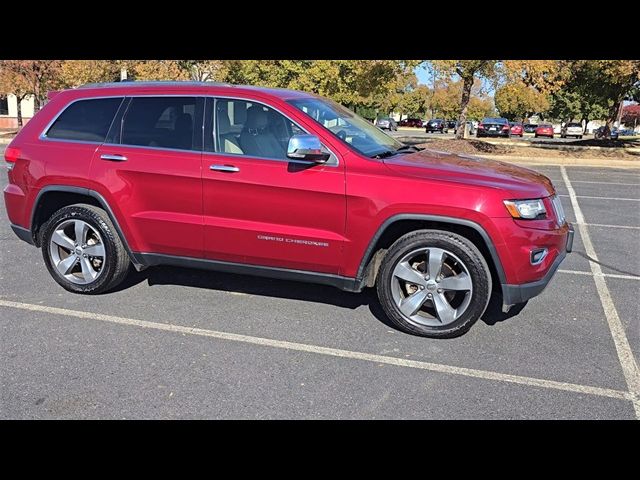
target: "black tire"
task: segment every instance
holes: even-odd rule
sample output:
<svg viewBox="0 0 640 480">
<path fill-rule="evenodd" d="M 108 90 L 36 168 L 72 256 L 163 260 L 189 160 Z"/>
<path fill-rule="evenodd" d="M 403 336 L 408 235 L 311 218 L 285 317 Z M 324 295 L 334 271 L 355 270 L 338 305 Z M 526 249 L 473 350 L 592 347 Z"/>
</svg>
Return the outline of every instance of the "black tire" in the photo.
<svg viewBox="0 0 640 480">
<path fill-rule="evenodd" d="M 579 139 L 582 139 L 583 138 L 581 134 L 580 136 L 576 137 Z"/>
<path fill-rule="evenodd" d="M 451 338 L 459 336 L 467 332 L 476 321 L 482 316 L 490 300 L 492 289 L 491 273 L 486 261 L 476 246 L 469 240 L 462 236 L 451 232 L 438 230 L 419 230 L 409 233 L 398 239 L 389 249 L 385 255 L 376 279 L 377 294 L 382 307 L 388 318 L 396 327 L 405 332 L 416 335 L 433 338 Z M 433 326 L 419 325 L 410 321 L 401 313 L 394 300 L 391 292 L 394 269 L 399 261 L 411 251 L 426 247 L 441 248 L 449 251 L 458 257 L 466 266 L 472 281 L 472 294 L 470 303 L 462 315 L 451 323 L 441 326 Z"/>
<path fill-rule="evenodd" d="M 40 243 L 44 260 L 50 274 L 62 287 L 73 293 L 92 294 L 99 294 L 114 288 L 126 278 L 130 264 L 130 259 L 120 237 L 106 212 L 98 207 L 86 204 L 75 204 L 61 209 L 54 213 L 50 219 L 40 228 Z M 57 226 L 67 220 L 83 220 L 99 233 L 103 241 L 105 252 L 104 260 L 101 268 L 101 272 L 93 282 L 84 284 L 76 284 L 63 277 L 53 265 L 49 247 L 50 240 Z"/>
</svg>

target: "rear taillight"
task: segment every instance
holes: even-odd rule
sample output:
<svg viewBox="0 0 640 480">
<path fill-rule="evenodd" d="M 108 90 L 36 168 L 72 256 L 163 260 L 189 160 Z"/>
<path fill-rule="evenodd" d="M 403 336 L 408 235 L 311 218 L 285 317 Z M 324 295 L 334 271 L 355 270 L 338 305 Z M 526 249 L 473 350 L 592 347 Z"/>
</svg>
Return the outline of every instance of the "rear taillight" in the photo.
<svg viewBox="0 0 640 480">
<path fill-rule="evenodd" d="M 502 130 L 509 130 L 510 127 L 505 125 L 505 126 L 502 127 Z"/>
<path fill-rule="evenodd" d="M 483 124 L 479 124 L 477 128 L 480 129 L 484 129 L 484 125 Z"/>
<path fill-rule="evenodd" d="M 7 163 L 7 166 L 8 170 L 12 170 L 15 164 L 20 156 L 20 149 L 13 147 L 8 147 L 5 151 L 5 159 Z"/>
</svg>

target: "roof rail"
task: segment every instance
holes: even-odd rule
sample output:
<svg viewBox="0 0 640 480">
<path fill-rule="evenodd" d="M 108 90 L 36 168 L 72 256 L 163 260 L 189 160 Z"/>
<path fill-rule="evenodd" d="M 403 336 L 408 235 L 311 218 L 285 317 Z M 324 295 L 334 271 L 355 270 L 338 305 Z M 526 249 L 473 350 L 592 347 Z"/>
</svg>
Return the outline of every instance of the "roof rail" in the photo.
<svg viewBox="0 0 640 480">
<path fill-rule="evenodd" d="M 236 86 L 231 84 L 219 82 L 184 81 L 123 81 L 119 82 L 90 83 L 79 86 L 80 89 L 89 88 L 106 88 L 137 87 L 160 86 Z"/>
</svg>

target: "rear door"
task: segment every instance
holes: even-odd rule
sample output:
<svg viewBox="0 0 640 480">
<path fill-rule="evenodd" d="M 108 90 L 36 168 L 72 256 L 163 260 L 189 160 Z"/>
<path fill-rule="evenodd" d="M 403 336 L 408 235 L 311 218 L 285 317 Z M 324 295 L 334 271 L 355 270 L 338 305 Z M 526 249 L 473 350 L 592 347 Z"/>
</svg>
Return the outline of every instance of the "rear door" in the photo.
<svg viewBox="0 0 640 480">
<path fill-rule="evenodd" d="M 115 119 L 106 142 L 97 149 L 91 167 L 91 176 L 100 184 L 107 186 L 110 195 L 114 200 L 112 207 L 126 222 L 131 249 L 140 252 L 195 257 L 203 256 L 202 194 L 201 166 L 202 146 L 202 117 L 205 98 L 193 96 L 134 96 L 126 99 L 127 103 Z"/>
<path fill-rule="evenodd" d="M 266 266 L 305 270 L 327 273 L 339 273 L 346 222 L 345 169 L 335 156 L 325 165 L 296 162 L 286 158 L 287 143 L 293 134 L 306 133 L 291 120 L 275 109 L 255 100 L 219 98 L 208 99 L 205 115 L 205 152 L 203 156 L 203 189 L 206 256 L 211 259 Z"/>
</svg>

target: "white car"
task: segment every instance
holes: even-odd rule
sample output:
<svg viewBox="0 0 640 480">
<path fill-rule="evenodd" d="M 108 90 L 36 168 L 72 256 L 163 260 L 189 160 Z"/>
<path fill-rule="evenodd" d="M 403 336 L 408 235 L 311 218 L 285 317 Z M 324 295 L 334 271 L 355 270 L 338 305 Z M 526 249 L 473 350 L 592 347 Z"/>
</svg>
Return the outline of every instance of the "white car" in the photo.
<svg viewBox="0 0 640 480">
<path fill-rule="evenodd" d="M 583 129 L 581 124 L 577 123 L 567 123 L 561 130 L 561 138 L 573 137 L 581 139 L 583 134 Z"/>
</svg>

